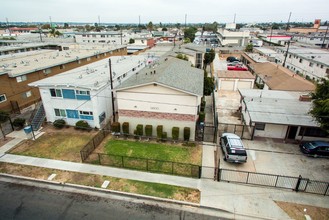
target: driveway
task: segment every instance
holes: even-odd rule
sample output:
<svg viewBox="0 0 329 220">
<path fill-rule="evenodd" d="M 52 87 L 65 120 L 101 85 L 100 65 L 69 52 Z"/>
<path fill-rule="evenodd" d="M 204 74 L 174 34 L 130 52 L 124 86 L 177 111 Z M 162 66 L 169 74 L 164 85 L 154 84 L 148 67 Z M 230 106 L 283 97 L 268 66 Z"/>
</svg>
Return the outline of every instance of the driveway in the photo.
<svg viewBox="0 0 329 220">
<path fill-rule="evenodd" d="M 282 143 L 282 141 L 278 141 L 271 139 L 266 139 L 264 140 L 255 140 L 251 141 L 247 140 L 243 140 L 248 156 L 248 161 L 243 164 L 237 164 L 225 162 L 223 159 L 223 155 L 220 148 L 220 168 L 238 170 L 263 173 L 297 177 L 300 175 L 305 178 L 308 178 L 312 180 L 324 181 L 329 182 L 329 158 L 317 158 L 309 157 L 301 153 L 297 144 L 290 144 Z"/>
</svg>

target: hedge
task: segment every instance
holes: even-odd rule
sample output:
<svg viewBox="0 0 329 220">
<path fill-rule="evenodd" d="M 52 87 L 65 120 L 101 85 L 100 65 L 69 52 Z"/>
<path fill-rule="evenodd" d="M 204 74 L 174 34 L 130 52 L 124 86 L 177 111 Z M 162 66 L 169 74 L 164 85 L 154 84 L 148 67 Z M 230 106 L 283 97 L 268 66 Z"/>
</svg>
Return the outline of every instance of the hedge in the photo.
<svg viewBox="0 0 329 220">
<path fill-rule="evenodd" d="M 113 122 L 111 126 L 112 128 L 112 132 L 120 133 L 120 123 L 118 122 Z"/>
<path fill-rule="evenodd" d="M 91 130 L 91 128 L 87 121 L 81 120 L 77 122 L 76 121 L 75 128 L 78 129 L 87 130 Z"/>
<path fill-rule="evenodd" d="M 129 122 L 124 122 L 122 125 L 122 130 L 124 134 L 129 134 Z"/>
<path fill-rule="evenodd" d="M 173 140 L 178 140 L 179 136 L 179 127 L 173 127 L 172 130 L 172 136 Z"/>
<path fill-rule="evenodd" d="M 143 125 L 142 124 L 138 124 L 136 127 L 137 135 L 142 136 L 143 136 Z"/>
<path fill-rule="evenodd" d="M 65 120 L 61 119 L 57 119 L 59 120 L 55 120 L 53 123 L 53 126 L 56 128 L 60 129 L 64 127 L 66 123 Z"/>
<path fill-rule="evenodd" d="M 15 120 L 14 118 L 13 125 L 13 126 L 21 128 L 25 125 L 25 121 L 27 121 L 23 118 L 16 118 Z"/>
<path fill-rule="evenodd" d="M 153 130 L 153 126 L 151 125 L 146 125 L 145 128 L 145 135 L 149 137 L 152 137 Z"/>
<path fill-rule="evenodd" d="M 184 141 L 189 141 L 190 137 L 190 128 L 188 127 L 184 127 Z"/>
<path fill-rule="evenodd" d="M 163 126 L 162 125 L 158 125 L 157 128 L 157 138 L 160 139 L 162 138 L 163 130 Z"/>
</svg>

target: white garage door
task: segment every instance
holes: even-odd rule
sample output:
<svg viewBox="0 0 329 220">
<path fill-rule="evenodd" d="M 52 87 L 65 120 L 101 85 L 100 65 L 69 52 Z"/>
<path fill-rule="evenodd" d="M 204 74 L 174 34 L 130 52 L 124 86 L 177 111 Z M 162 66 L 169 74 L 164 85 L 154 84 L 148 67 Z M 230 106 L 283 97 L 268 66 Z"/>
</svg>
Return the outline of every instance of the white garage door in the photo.
<svg viewBox="0 0 329 220">
<path fill-rule="evenodd" d="M 221 81 L 220 86 L 220 90 L 234 90 L 234 87 L 235 81 L 227 80 L 223 81 Z"/>
<path fill-rule="evenodd" d="M 250 81 L 238 81 L 238 89 L 252 89 L 252 88 L 251 85 L 252 87 L 252 82 Z"/>
</svg>

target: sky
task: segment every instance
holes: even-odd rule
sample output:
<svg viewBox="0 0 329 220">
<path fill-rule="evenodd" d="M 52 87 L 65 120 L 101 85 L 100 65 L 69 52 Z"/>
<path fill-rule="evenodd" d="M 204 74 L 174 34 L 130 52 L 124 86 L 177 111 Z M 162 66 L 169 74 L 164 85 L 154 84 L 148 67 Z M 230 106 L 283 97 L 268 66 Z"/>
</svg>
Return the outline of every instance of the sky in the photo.
<svg viewBox="0 0 329 220">
<path fill-rule="evenodd" d="M 139 18 L 142 25 L 151 21 L 154 23 L 178 23 L 185 24 L 185 14 L 187 23 L 211 23 L 215 21 L 219 23 L 231 23 L 235 20 L 236 23 L 277 22 L 287 22 L 291 11 L 290 22 L 313 22 L 315 18 L 324 21 L 329 20 L 329 0 L 226 0 L 0 0 L 0 22 L 5 22 L 7 18 L 9 22 L 51 22 L 82 22 L 93 23 L 98 22 L 99 17 L 101 23 L 139 23 Z"/>
</svg>

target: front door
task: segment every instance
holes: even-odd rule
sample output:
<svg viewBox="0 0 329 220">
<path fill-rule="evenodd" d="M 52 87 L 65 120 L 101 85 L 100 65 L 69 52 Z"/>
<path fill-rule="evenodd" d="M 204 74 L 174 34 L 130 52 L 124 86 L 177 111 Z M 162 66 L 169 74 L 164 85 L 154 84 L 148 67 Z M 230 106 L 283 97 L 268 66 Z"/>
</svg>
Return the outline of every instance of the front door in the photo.
<svg viewBox="0 0 329 220">
<path fill-rule="evenodd" d="M 298 127 L 299 126 L 289 126 L 288 130 L 289 134 L 288 132 L 288 137 L 286 138 L 291 139 L 295 139 L 297 133 Z"/>
</svg>

